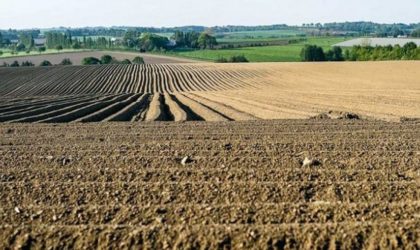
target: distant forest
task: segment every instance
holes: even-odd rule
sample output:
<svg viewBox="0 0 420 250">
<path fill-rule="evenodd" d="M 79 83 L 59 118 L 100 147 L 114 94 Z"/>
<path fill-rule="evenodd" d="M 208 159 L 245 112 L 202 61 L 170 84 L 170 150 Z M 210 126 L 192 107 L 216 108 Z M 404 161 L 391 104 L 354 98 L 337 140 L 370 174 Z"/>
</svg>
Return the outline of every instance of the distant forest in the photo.
<svg viewBox="0 0 420 250">
<path fill-rule="evenodd" d="M 50 32 L 64 32 L 72 36 L 100 36 L 123 37 L 127 31 L 133 31 L 143 33 L 175 33 L 176 31 L 187 32 L 196 32 L 200 33 L 205 31 L 209 31 L 213 33 L 220 33 L 269 30 L 295 29 L 308 30 L 316 30 L 328 32 L 340 32 L 344 34 L 363 35 L 370 35 L 379 37 L 396 36 L 403 35 L 410 36 L 413 34 L 418 34 L 420 29 L 420 23 L 414 24 L 405 24 L 401 23 L 391 24 L 382 24 L 371 22 L 344 22 L 340 23 L 311 23 L 300 26 L 289 26 L 284 24 L 252 26 L 216 26 L 212 27 L 198 26 L 187 26 L 166 28 L 140 27 L 129 27 L 124 26 L 107 28 L 103 27 L 69 28 L 62 27 L 45 30 L 36 29 L 26 30 L 0 30 L 4 39 L 18 39 L 21 32 L 29 33 L 36 39 L 41 33 Z"/>
</svg>

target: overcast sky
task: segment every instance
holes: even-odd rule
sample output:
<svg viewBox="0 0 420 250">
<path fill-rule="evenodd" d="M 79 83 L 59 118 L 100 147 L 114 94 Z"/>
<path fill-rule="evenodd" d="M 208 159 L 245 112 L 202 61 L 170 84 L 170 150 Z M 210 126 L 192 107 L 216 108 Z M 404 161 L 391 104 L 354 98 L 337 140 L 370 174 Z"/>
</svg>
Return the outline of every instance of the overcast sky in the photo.
<svg viewBox="0 0 420 250">
<path fill-rule="evenodd" d="M 209 26 L 230 24 L 235 25 L 290 24 L 298 24 L 315 22 L 350 21 L 371 21 L 383 23 L 393 23 L 397 22 L 410 23 L 420 22 L 420 0 L 283 0 L 209 0 L 203 1 L 195 0 L 62 0 L 0 0 L 0 28 L 43 28 L 63 26 L 68 27 L 103 26 L 142 26 L 167 27 L 187 25 L 202 25 Z"/>
</svg>

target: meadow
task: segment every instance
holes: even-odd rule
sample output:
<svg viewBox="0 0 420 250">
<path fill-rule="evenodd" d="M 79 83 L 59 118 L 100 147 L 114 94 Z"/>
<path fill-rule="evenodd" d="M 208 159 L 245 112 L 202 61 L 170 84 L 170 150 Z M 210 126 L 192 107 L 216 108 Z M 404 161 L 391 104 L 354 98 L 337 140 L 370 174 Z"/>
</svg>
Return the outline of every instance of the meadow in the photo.
<svg viewBox="0 0 420 250">
<path fill-rule="evenodd" d="M 263 30 L 251 31 L 231 32 L 217 33 L 215 35 L 219 43 L 228 43 L 248 41 L 269 41 L 288 38 L 302 36 L 306 34 L 300 30 L 294 29 L 283 29 L 281 30 Z"/>
<path fill-rule="evenodd" d="M 210 61 L 214 61 L 222 57 L 227 58 L 237 55 L 243 55 L 251 62 L 295 62 L 300 61 L 300 52 L 305 45 L 314 44 L 323 47 L 324 49 L 330 49 L 334 44 L 342 42 L 348 39 L 341 37 L 311 37 L 304 41 L 293 44 L 276 46 L 246 47 L 242 48 L 211 50 L 210 49 L 204 50 L 196 50 L 167 52 L 167 54 L 189 58 Z"/>
</svg>

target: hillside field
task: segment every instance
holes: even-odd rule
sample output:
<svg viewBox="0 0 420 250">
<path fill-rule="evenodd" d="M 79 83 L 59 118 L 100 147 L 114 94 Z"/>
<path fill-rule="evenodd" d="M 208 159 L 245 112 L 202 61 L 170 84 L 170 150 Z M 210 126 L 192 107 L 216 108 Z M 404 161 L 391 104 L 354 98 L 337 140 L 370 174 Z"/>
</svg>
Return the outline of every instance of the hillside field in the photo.
<svg viewBox="0 0 420 250">
<path fill-rule="evenodd" d="M 308 38 L 307 41 L 287 45 L 273 46 L 249 47 L 230 49 L 204 50 L 182 51 L 168 52 L 169 55 L 174 55 L 188 58 L 212 61 L 214 61 L 222 57 L 228 58 L 232 56 L 243 55 L 251 62 L 296 62 L 301 61 L 300 55 L 302 48 L 306 45 L 317 45 L 322 47 L 325 49 L 330 49 L 333 45 L 347 40 L 346 38 L 334 37 L 323 37 L 321 38 Z"/>
<path fill-rule="evenodd" d="M 252 64 L 173 64 L 151 65 L 58 66 L 52 67 L 0 68 L 0 121 L 7 122 L 131 121 L 174 120 L 178 121 L 193 120 L 220 121 L 269 119 L 305 119 L 327 112 L 354 112 L 366 119 L 378 119 L 390 121 L 399 121 L 401 117 L 412 118 L 420 118 L 420 103 L 419 62 L 347 62 L 343 63 L 274 63 Z"/>
<path fill-rule="evenodd" d="M 419 61 L 400 61 L 395 62 L 284 63 L 219 64 L 208 63 L 0 68 L 0 249 L 91 249 L 407 249 L 420 249 L 420 212 L 420 98 Z"/>
</svg>

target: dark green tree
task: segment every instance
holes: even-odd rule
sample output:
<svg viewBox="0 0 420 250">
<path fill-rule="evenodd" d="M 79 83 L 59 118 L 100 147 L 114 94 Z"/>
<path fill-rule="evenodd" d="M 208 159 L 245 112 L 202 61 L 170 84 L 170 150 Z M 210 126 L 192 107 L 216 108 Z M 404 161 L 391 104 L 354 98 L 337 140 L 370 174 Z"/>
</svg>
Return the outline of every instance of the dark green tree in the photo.
<svg viewBox="0 0 420 250">
<path fill-rule="evenodd" d="M 103 55 L 101 58 L 101 64 L 108 64 L 112 63 L 113 59 L 112 56 L 108 55 Z"/>
<path fill-rule="evenodd" d="M 81 49 L 82 46 L 81 46 L 80 42 L 76 39 L 73 44 L 72 47 L 74 49 Z"/>
<path fill-rule="evenodd" d="M 145 34 L 144 34 L 140 41 L 141 48 L 147 51 L 151 51 L 156 50 L 165 49 L 168 43 L 169 43 L 169 39 L 166 37 L 160 36 L 155 34 L 147 33 Z"/>
<path fill-rule="evenodd" d="M 34 41 L 33 36 L 29 33 L 22 32 L 19 36 L 19 40 L 21 44 L 25 45 L 26 48 L 30 49 L 34 47 Z"/>
<path fill-rule="evenodd" d="M 243 55 L 238 55 L 236 56 L 232 56 L 229 61 L 229 62 L 236 63 L 240 63 L 249 62 L 247 58 Z"/>
<path fill-rule="evenodd" d="M 59 65 L 72 65 L 72 61 L 68 58 L 64 58 L 66 59 L 63 59 Z"/>
<path fill-rule="evenodd" d="M 411 36 L 414 37 L 420 38 L 420 28 L 419 28 L 415 30 L 411 33 Z"/>
<path fill-rule="evenodd" d="M 342 51 L 341 47 L 336 47 L 336 46 L 329 50 L 325 53 L 325 59 L 328 61 L 344 61 L 343 51 Z"/>
<path fill-rule="evenodd" d="M 11 65 L 10 63 L 10 67 L 19 67 L 20 66 L 18 61 L 14 61 Z"/>
<path fill-rule="evenodd" d="M 217 45 L 217 41 L 216 38 L 205 32 L 202 32 L 199 37 L 197 42 L 198 42 L 199 47 L 203 49 L 210 48 L 210 49 L 215 48 L 213 47 Z"/>
<path fill-rule="evenodd" d="M 176 42 L 176 46 L 178 47 L 182 47 L 186 46 L 186 34 L 185 36 L 184 32 L 178 31 L 177 30 L 171 38 Z"/>
<path fill-rule="evenodd" d="M 87 57 L 82 60 L 82 65 L 97 65 L 101 64 L 101 62 L 98 58 L 92 57 Z"/>
<path fill-rule="evenodd" d="M 25 61 L 23 62 L 22 62 L 21 66 L 24 67 L 31 67 L 35 65 L 31 62 L 29 61 Z"/>
<path fill-rule="evenodd" d="M 61 46 L 64 48 L 71 48 L 73 42 L 72 39 L 71 34 L 66 34 L 59 32 L 49 32 L 47 33 L 46 34 L 46 41 L 47 47 L 51 49 L 55 49 L 57 46 Z"/>
<path fill-rule="evenodd" d="M 42 53 L 46 51 L 46 47 L 42 46 L 43 47 L 39 47 L 38 50 L 39 53 Z"/>
<path fill-rule="evenodd" d="M 324 61 L 326 60 L 324 52 L 322 48 L 315 45 L 306 45 L 301 51 L 301 57 L 302 61 L 312 62 L 315 61 Z"/>
<path fill-rule="evenodd" d="M 19 43 L 16 47 L 16 51 L 19 52 L 23 51 L 27 48 L 26 47 L 23 43 Z"/>
<path fill-rule="evenodd" d="M 44 66 L 42 67 L 48 66 L 52 66 L 51 62 L 47 60 L 45 60 L 41 62 L 39 66 Z"/>
<path fill-rule="evenodd" d="M 139 45 L 140 40 L 141 32 L 139 32 L 135 30 L 128 30 L 124 35 L 123 39 L 123 43 L 125 47 L 131 48 L 138 47 Z"/>
<path fill-rule="evenodd" d="M 416 53 L 417 45 L 413 42 L 408 42 L 410 43 L 406 43 L 402 48 L 403 53 L 404 55 L 402 59 L 409 60 L 415 59 L 416 55 Z"/>
</svg>

